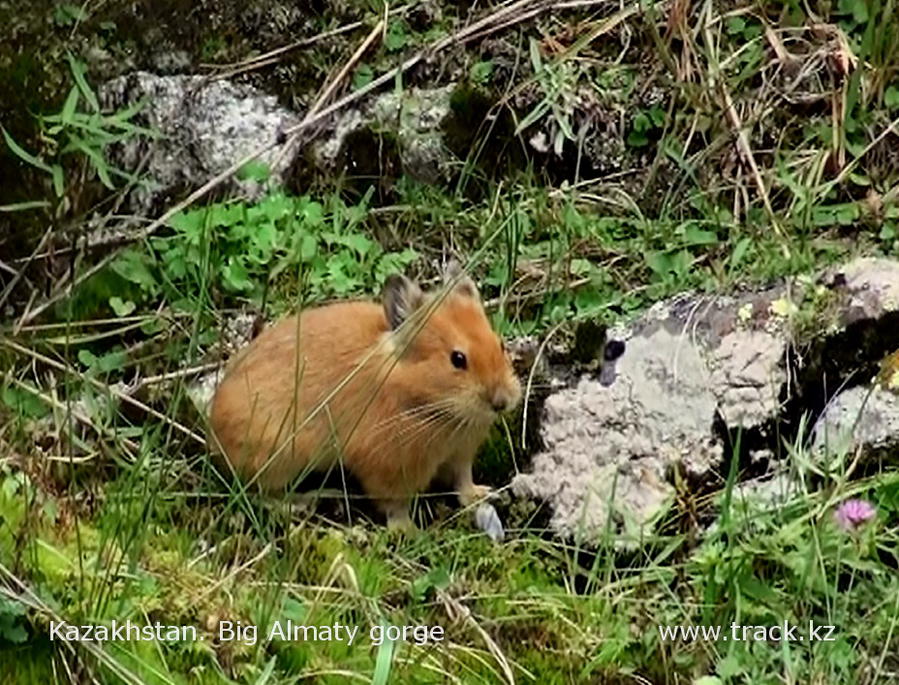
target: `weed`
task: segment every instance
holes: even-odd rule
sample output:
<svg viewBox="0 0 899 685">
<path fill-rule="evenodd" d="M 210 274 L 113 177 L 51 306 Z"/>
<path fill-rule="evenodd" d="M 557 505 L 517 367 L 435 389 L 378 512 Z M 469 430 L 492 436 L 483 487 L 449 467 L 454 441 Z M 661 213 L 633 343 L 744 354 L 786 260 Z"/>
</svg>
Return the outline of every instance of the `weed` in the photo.
<svg viewBox="0 0 899 685">
<path fill-rule="evenodd" d="M 226 202 L 177 214 L 171 221 L 172 235 L 152 238 L 141 248 L 129 248 L 111 265 L 112 271 L 130 284 L 129 300 L 115 294 L 106 301 L 118 316 L 126 316 L 138 306 L 164 298 L 179 308 L 190 310 L 195 297 L 210 285 L 227 295 L 248 299 L 259 306 L 269 284 L 282 280 L 284 276 L 301 277 L 306 300 L 313 301 L 378 289 L 391 273 L 403 270 L 418 256 L 413 249 L 386 251 L 360 229 L 360 222 L 366 214 L 366 199 L 356 206 L 348 206 L 335 196 L 328 207 L 308 197 L 292 197 L 276 191 L 254 206 L 239 202 Z"/>
<path fill-rule="evenodd" d="M 155 137 L 155 132 L 131 123 L 131 119 L 141 110 L 143 102 L 111 114 L 103 114 L 96 94 L 87 82 L 85 66 L 70 54 L 68 60 L 71 74 L 75 83 L 70 90 L 60 113 L 38 116 L 41 138 L 45 147 L 44 155 L 37 156 L 24 149 L 0 126 L 6 144 L 13 154 L 27 164 L 51 176 L 53 189 L 61 208 L 66 189 L 66 183 L 63 159 L 68 155 L 76 154 L 84 159 L 102 184 L 111 191 L 115 189 L 114 176 L 133 184 L 137 178 L 109 164 L 104 153 L 108 146 L 139 136 Z M 28 209 L 47 205 L 44 203 L 24 203 L 17 209 Z M 5 207 L 6 212 L 15 208 Z"/>
</svg>

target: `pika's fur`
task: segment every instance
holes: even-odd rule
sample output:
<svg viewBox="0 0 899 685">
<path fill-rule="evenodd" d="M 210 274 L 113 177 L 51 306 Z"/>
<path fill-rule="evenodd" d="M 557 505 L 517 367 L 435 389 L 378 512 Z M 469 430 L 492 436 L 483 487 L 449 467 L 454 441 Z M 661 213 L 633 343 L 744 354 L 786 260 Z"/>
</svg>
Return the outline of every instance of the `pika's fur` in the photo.
<svg viewBox="0 0 899 685">
<path fill-rule="evenodd" d="M 471 462 L 498 414 L 517 405 L 522 391 L 500 340 L 489 324 L 475 283 L 454 262 L 447 268 L 445 289 L 426 294 L 405 276 L 390 276 L 383 291 L 382 302 L 350 301 L 309 309 L 266 330 L 235 358 L 213 399 L 211 417 L 214 440 L 238 475 L 268 491 L 281 489 L 303 472 L 328 469 L 341 460 L 386 515 L 390 526 L 410 527 L 409 502 L 438 476 L 454 484 L 461 503 L 467 505 L 487 495 L 490 489 L 473 483 Z"/>
</svg>

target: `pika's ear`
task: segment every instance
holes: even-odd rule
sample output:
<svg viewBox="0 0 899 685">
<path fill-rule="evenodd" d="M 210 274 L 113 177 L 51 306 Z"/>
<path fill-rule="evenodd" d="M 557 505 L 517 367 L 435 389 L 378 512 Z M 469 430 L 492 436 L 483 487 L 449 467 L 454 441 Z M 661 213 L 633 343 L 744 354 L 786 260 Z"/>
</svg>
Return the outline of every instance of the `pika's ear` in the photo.
<svg viewBox="0 0 899 685">
<path fill-rule="evenodd" d="M 475 283 L 468 275 L 464 273 L 464 270 L 457 260 L 453 259 L 448 262 L 445 269 L 444 278 L 445 284 L 453 289 L 453 291 L 480 301 L 479 292 Z"/>
<path fill-rule="evenodd" d="M 388 277 L 383 290 L 382 299 L 386 318 L 390 327 L 395 330 L 405 321 L 422 305 L 424 298 L 423 292 L 416 283 L 402 275 L 395 274 Z"/>
</svg>

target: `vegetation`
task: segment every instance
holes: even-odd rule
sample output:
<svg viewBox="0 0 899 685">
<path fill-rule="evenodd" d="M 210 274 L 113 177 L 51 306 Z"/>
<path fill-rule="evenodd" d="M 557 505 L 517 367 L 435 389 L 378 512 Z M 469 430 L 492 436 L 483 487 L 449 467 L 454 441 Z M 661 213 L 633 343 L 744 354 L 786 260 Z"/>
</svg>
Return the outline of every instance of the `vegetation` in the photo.
<svg viewBox="0 0 899 685">
<path fill-rule="evenodd" d="M 0 52 L 1 175 L 15 180 L 0 190 L 0 632 L 0 676 L 4 682 L 252 683 L 299 682 L 877 683 L 895 680 L 899 614 L 897 529 L 899 474 L 892 463 L 861 474 L 849 458 L 825 473 L 815 468 L 802 441 L 783 445 L 780 457 L 805 488 L 760 499 L 740 488 L 740 461 L 732 459 L 718 486 L 699 492 L 679 482 L 677 501 L 658 530 L 608 534 L 597 540 L 560 540 L 547 532 L 545 511 L 504 497 L 505 541 L 492 544 L 442 492 L 422 497 L 422 534 L 406 539 L 386 532 L 355 486 L 332 474 L 312 507 L 300 496 L 276 500 L 245 492 L 211 468 L 193 382 L 220 361 L 242 315 L 271 317 L 330 298 L 375 295 L 388 274 L 405 269 L 430 280 L 443 254 L 466 257 L 502 333 L 569 340 L 579 320 L 625 321 L 661 298 L 686 289 L 720 292 L 813 271 L 850 255 L 899 253 L 899 47 L 899 19 L 892 1 L 595 5 L 549 12 L 436 55 L 450 76 L 419 66 L 394 78 L 398 90 L 458 81 L 446 135 L 456 164 L 447 182 L 426 184 L 402 172 L 388 135 L 378 141 L 380 177 L 303 169 L 283 188 L 256 164 L 242 170 L 267 188 L 258 202 L 208 196 L 137 240 L 88 245 L 89 226 L 121 219 L 117 194 L 141 182 L 138 173 L 116 168 L 108 151 L 127 138 L 157 135 L 140 123 L 140 110 L 102 111 L 94 87 L 123 68 L 153 67 L 148 42 L 161 35 L 195 67 L 212 61 L 224 72 L 299 35 L 335 35 L 235 77 L 277 93 L 284 105 L 307 108 L 388 9 L 385 31 L 349 74 L 345 89 L 362 89 L 399 62 L 505 4 L 413 2 L 397 7 L 367 0 L 323 0 L 291 15 L 286 2 L 185 3 L 101 3 L 40 2 L 6 22 L 13 38 Z M 49 637 L 60 619 L 74 625 L 122 623 L 194 626 L 202 639 L 65 643 Z M 481 479 L 502 488 L 530 456 L 512 421 L 498 428 L 479 465 Z M 776 626 L 787 623 L 805 640 L 664 640 L 661 626 Z M 352 643 L 335 631 L 297 640 L 265 639 L 272 624 L 361 628 Z M 217 626 L 230 620 L 243 639 L 221 639 Z M 852 498 L 872 503 L 873 510 L 841 509 Z M 380 629 L 417 625 L 403 637 Z"/>
</svg>

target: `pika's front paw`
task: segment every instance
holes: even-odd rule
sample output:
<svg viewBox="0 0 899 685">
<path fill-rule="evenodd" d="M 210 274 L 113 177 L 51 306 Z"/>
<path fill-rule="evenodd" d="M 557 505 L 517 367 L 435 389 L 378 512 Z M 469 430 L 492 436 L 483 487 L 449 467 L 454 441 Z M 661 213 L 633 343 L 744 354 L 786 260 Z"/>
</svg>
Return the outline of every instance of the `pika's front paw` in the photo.
<svg viewBox="0 0 899 685">
<path fill-rule="evenodd" d="M 462 507 L 466 507 L 479 501 L 489 499 L 493 494 L 493 489 L 488 486 L 471 484 L 468 487 L 460 488 L 459 493 L 459 501 Z"/>
</svg>

